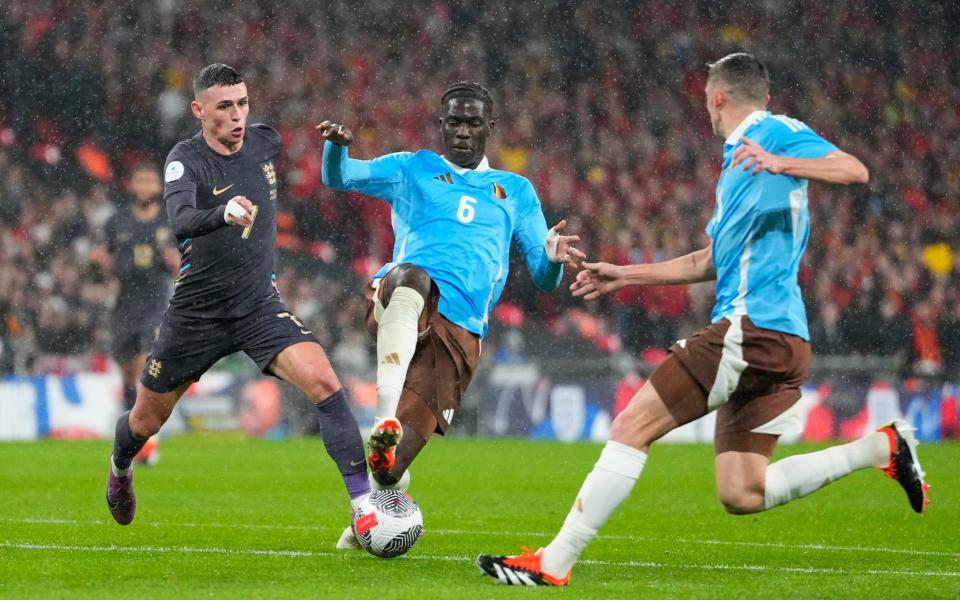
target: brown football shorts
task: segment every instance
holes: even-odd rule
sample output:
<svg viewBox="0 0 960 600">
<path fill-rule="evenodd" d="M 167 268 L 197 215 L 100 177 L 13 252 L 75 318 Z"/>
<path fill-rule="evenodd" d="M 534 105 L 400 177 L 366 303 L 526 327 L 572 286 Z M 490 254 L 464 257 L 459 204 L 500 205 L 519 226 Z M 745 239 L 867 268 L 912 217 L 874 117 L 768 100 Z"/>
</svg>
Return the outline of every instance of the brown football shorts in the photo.
<svg viewBox="0 0 960 600">
<path fill-rule="evenodd" d="M 459 410 L 462 397 L 468 387 L 480 358 L 481 344 L 479 336 L 449 321 L 437 310 L 439 291 L 434 284 L 424 308 L 426 329 L 421 331 L 415 352 L 408 369 L 406 378 L 397 409 L 397 418 L 406 426 L 412 427 L 424 440 L 428 440 L 435 432 L 444 435 L 455 413 Z M 375 341 L 377 333 L 376 304 L 375 295 L 379 291 L 371 280 L 366 287 L 367 308 L 365 321 L 368 331 Z"/>
<path fill-rule="evenodd" d="M 798 336 L 756 327 L 747 316 L 726 317 L 698 331 L 688 338 L 677 342 L 670 349 L 670 356 L 651 374 L 650 381 L 679 425 L 692 421 L 714 410 L 718 411 L 715 432 L 715 450 L 717 454 L 728 451 L 752 452 L 771 456 L 779 436 L 800 426 L 800 415 L 793 408 L 801 396 L 800 387 L 809 369 L 811 357 L 810 344 Z"/>
</svg>

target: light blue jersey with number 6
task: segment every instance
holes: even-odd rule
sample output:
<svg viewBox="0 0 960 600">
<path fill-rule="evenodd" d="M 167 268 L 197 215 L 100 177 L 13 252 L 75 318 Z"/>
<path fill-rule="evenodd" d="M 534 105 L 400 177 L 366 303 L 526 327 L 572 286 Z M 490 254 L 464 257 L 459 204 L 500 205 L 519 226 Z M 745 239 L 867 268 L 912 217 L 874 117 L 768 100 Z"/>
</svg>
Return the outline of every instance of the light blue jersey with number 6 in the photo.
<svg viewBox="0 0 960 600">
<path fill-rule="evenodd" d="M 561 264 L 549 262 L 544 246 L 547 227 L 539 200 L 530 182 L 520 175 L 490 168 L 486 158 L 473 170 L 461 168 L 431 151 L 403 152 L 385 155 L 369 161 L 350 159 L 346 148 L 327 141 L 324 146 L 322 175 L 324 183 L 336 190 L 357 192 L 385 200 L 391 207 L 395 240 L 392 261 L 377 272 L 375 278 L 383 277 L 393 264 L 412 263 L 425 270 L 440 289 L 439 312 L 452 322 L 480 336 L 486 335 L 490 312 L 501 294 L 508 276 L 511 239 L 515 240 L 536 285 L 543 290 L 557 289 L 562 275 Z"/>
</svg>

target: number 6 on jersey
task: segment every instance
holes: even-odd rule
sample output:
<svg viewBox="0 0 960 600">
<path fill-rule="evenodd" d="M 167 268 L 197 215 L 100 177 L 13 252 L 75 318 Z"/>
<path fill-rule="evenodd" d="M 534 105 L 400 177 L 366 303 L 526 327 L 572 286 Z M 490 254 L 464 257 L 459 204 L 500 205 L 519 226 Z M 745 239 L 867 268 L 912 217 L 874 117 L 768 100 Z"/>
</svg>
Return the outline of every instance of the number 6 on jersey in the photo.
<svg viewBox="0 0 960 600">
<path fill-rule="evenodd" d="M 478 202 L 475 198 L 465 195 L 460 197 L 460 202 L 457 213 L 458 220 L 465 224 L 472 222 L 475 216 L 475 209 L 474 205 Z"/>
</svg>

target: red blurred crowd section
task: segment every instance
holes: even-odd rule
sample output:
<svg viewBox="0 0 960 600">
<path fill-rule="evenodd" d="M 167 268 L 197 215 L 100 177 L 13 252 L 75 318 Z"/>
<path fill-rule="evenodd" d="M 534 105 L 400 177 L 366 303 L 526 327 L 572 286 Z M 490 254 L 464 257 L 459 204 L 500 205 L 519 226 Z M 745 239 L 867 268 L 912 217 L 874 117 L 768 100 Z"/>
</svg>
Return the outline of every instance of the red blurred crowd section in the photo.
<svg viewBox="0 0 960 600">
<path fill-rule="evenodd" d="M 621 263 L 663 260 L 705 246 L 721 152 L 704 109 L 705 63 L 737 49 L 756 53 L 773 75 L 771 111 L 795 116 L 868 164 L 871 184 L 846 188 L 810 187 L 811 239 L 800 273 L 816 353 L 889 356 L 910 372 L 956 374 L 960 358 L 960 141 L 960 5 L 929 0 L 906 4 L 881 0 L 862 3 L 748 2 L 735 3 L 575 2 L 556 0 L 525 3 L 491 0 L 483 8 L 451 2 L 384 3 L 367 0 L 319 2 L 73 2 L 10 0 L 0 15 L 0 297 L 1 369 L 27 370 L 90 360 L 106 347 L 112 283 L 85 260 L 89 249 L 101 241 L 103 223 L 124 201 L 123 180 L 133 166 L 147 159 L 161 165 L 170 146 L 198 129 L 189 107 L 192 75 L 204 64 L 220 60 L 244 72 L 251 94 L 252 118 L 274 125 L 283 135 L 280 235 L 282 291 L 291 308 L 322 331 L 329 348 L 362 349 L 360 285 L 370 272 L 389 258 L 392 245 L 389 209 L 377 201 L 329 192 L 320 181 L 321 147 L 312 128 L 324 118 L 345 123 L 355 131 L 354 157 L 438 146 L 438 99 L 446 84 L 463 79 L 482 80 L 493 92 L 498 125 L 488 153 L 493 165 L 531 178 L 551 224 L 566 217 L 591 258 Z M 582 303 L 563 292 L 538 294 L 518 262 L 492 325 L 490 344 L 506 353 L 562 352 L 571 357 L 600 356 L 623 350 L 643 356 L 709 320 L 711 287 L 624 290 L 598 303 Z"/>
</svg>

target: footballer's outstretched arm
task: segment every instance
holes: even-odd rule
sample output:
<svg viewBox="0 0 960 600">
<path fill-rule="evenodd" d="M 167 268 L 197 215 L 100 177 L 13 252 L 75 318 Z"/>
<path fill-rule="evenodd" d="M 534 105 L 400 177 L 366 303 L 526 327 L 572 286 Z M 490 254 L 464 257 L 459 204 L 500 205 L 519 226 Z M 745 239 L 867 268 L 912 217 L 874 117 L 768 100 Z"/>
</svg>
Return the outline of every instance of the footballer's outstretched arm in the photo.
<svg viewBox="0 0 960 600">
<path fill-rule="evenodd" d="M 344 126 L 325 120 L 315 128 L 325 141 L 321 174 L 323 183 L 335 190 L 358 192 L 382 198 L 393 205 L 395 199 L 403 197 L 404 176 L 403 165 L 413 154 L 405 152 L 390 154 L 371 160 L 362 160 L 350 158 L 347 148 L 354 139 L 351 131 Z"/>
<path fill-rule="evenodd" d="M 730 167 L 735 169 L 741 162 L 743 171 L 751 169 L 754 176 L 764 170 L 774 174 L 782 174 L 797 178 L 827 183 L 847 185 L 856 183 L 864 184 L 869 182 L 869 172 L 866 166 L 855 156 L 839 150 L 834 150 L 819 158 L 799 158 L 769 153 L 759 145 L 747 138 L 741 138 L 742 144 L 734 153 Z"/>
<path fill-rule="evenodd" d="M 563 274 L 563 265 L 568 264 L 575 268 L 579 268 L 580 262 L 586 258 L 585 254 L 572 245 L 581 239 L 576 235 L 562 235 L 567 223 L 564 218 L 556 225 L 548 230 L 542 243 L 527 250 L 522 250 L 527 266 L 538 288 L 547 291 L 551 291 L 559 287 Z"/>
<path fill-rule="evenodd" d="M 521 254 L 536 286 L 541 290 L 552 291 L 559 287 L 563 274 L 563 264 L 567 263 L 576 267 L 586 256 L 572 245 L 580 239 L 578 235 L 562 235 L 567 224 L 566 219 L 562 220 L 552 228 L 548 230 L 539 200 L 532 186 L 528 184 L 525 199 L 528 208 L 519 218 L 514 235 Z"/>
<path fill-rule="evenodd" d="M 325 120 L 315 128 L 325 142 L 323 152 L 321 176 L 324 184 L 338 191 L 346 191 L 350 189 L 349 181 L 369 179 L 369 167 L 366 161 L 358 161 L 349 157 L 347 148 L 354 140 L 351 130 L 342 125 Z"/>
<path fill-rule="evenodd" d="M 583 262 L 576 280 L 570 287 L 574 296 L 583 297 L 588 300 L 595 299 L 629 285 L 647 286 L 689 284 L 715 280 L 716 274 L 712 259 L 712 246 L 704 248 L 680 257 L 657 263 L 625 265 L 620 266 L 602 262 L 595 263 Z"/>
</svg>

